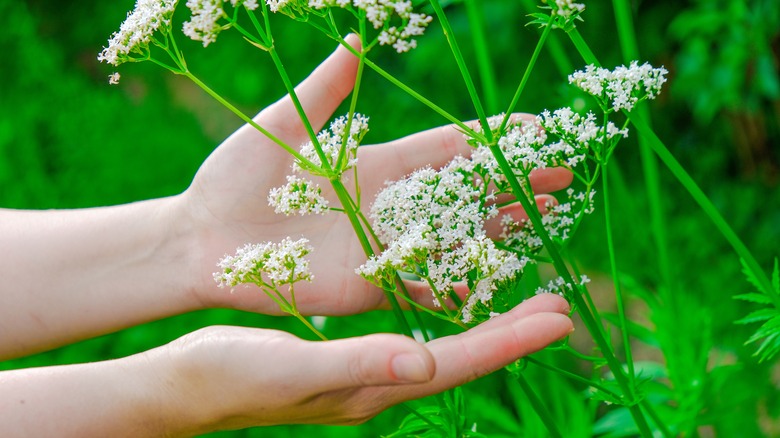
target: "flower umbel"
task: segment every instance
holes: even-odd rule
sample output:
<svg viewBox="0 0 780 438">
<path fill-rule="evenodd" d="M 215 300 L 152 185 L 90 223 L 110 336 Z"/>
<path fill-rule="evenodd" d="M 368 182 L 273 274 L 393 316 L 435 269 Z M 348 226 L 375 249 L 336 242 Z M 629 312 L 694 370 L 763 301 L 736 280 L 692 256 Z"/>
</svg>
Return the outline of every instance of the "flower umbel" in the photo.
<svg viewBox="0 0 780 438">
<path fill-rule="evenodd" d="M 346 116 L 339 117 L 331 123 L 329 129 L 324 130 L 317 134 L 317 140 L 332 169 L 338 172 L 346 171 L 357 164 L 357 149 L 368 130 L 368 124 L 369 118 L 356 112 L 350 122 Z M 320 167 L 324 164 L 311 141 L 301 145 L 300 154 L 315 165 Z M 310 173 L 328 176 L 320 169 L 307 169 Z M 297 170 L 302 169 L 299 162 L 292 167 Z M 347 135 L 347 125 L 349 125 L 349 132 Z M 338 161 L 341 156 L 341 162 Z"/>
<path fill-rule="evenodd" d="M 248 10 L 255 10 L 258 6 L 256 0 L 231 0 L 227 1 L 217 0 L 188 0 L 186 6 L 191 10 L 192 14 L 190 21 L 183 23 L 183 33 L 195 41 L 202 41 L 204 48 L 211 43 L 215 42 L 218 35 L 225 27 L 217 23 L 221 18 L 226 17 L 224 10 L 224 4 L 229 3 L 235 8 L 242 5 Z"/>
<path fill-rule="evenodd" d="M 117 66 L 132 59 L 132 54 L 136 54 L 142 57 L 147 54 L 148 48 L 153 39 L 153 34 L 158 31 L 164 33 L 170 30 L 171 20 L 177 0 L 138 0 L 133 11 L 129 13 L 126 19 L 120 27 L 119 31 L 114 33 L 109 41 L 108 46 L 104 48 L 98 56 L 98 60 Z"/>
<path fill-rule="evenodd" d="M 629 67 L 619 66 L 612 71 L 592 65 L 586 66 L 584 70 L 575 72 L 569 76 L 569 82 L 586 92 L 596 97 L 605 108 L 611 107 L 615 112 L 624 109 L 630 112 L 640 99 L 654 99 L 659 93 L 666 80 L 665 76 L 668 72 L 664 67 L 654 68 L 647 63 L 640 66 L 637 61 L 632 61 Z"/>
<path fill-rule="evenodd" d="M 270 206 L 274 207 L 276 213 L 282 213 L 286 215 L 297 214 L 305 215 L 308 214 L 323 214 L 327 212 L 328 201 L 321 194 L 321 188 L 316 184 L 309 180 L 297 177 L 290 174 L 287 178 L 287 184 L 281 187 L 275 188 L 270 191 L 268 197 L 268 201 Z"/>
<path fill-rule="evenodd" d="M 238 249 L 234 256 L 227 255 L 219 261 L 218 266 L 222 271 L 214 273 L 214 279 L 221 287 L 228 286 L 232 287 L 241 284 L 255 284 L 275 290 L 279 285 L 292 284 L 301 280 L 311 281 L 314 277 L 309 271 L 309 261 L 304 257 L 313 250 L 308 244 L 308 240 L 304 238 L 294 241 L 288 237 L 277 243 L 269 242 L 258 244 L 248 244 Z"/>
</svg>

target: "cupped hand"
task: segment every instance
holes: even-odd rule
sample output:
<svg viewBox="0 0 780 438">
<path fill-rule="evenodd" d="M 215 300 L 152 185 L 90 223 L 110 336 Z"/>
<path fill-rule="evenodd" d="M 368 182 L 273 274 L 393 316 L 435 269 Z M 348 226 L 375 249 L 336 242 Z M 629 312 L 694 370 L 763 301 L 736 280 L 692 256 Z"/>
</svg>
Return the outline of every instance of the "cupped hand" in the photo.
<svg viewBox="0 0 780 438">
<path fill-rule="evenodd" d="M 567 302 L 559 296 L 548 294 L 533 297 L 507 313 L 494 318 L 467 332 L 421 344 L 400 335 L 380 334 L 334 341 L 308 342 L 283 332 L 269 330 L 233 327 L 212 327 L 190 334 L 161 349 L 169 363 L 174 365 L 172 377 L 167 379 L 168 392 L 178 397 L 168 407 L 186 412 L 180 417 L 185 424 L 198 425 L 187 433 L 198 433 L 220 429 L 230 429 L 285 423 L 354 424 L 366 421 L 388 407 L 404 401 L 431 395 L 462 384 L 494 371 L 567 335 L 572 331 L 572 322 L 566 315 L 569 310 Z"/>
<path fill-rule="evenodd" d="M 220 258 L 246 243 L 277 241 L 289 236 L 294 239 L 306 237 L 315 250 L 309 255 L 314 281 L 297 283 L 295 291 L 298 309 L 303 314 L 335 315 L 352 314 L 386 306 L 386 300 L 381 291 L 355 274 L 354 270 L 367 259 L 346 215 L 332 212 L 325 215 L 287 216 L 276 214 L 267 201 L 269 190 L 283 185 L 291 172 L 292 156 L 248 124 L 229 137 L 203 164 L 190 187 L 182 196 L 188 220 L 192 222 L 197 244 L 193 255 L 195 267 L 193 291 L 204 306 L 229 307 L 271 314 L 280 314 L 279 307 L 255 286 L 241 285 L 231 291 L 217 288 L 212 275 Z M 386 181 L 398 179 L 419 168 L 428 165 L 440 168 L 456 155 L 468 155 L 471 151 L 461 133 L 454 126 L 444 126 L 379 145 L 358 148 L 362 206 L 365 210 Z M 296 92 L 315 130 L 320 130 L 353 87 L 358 61 L 346 48 L 340 47 L 296 88 Z M 290 98 L 286 97 L 262 111 L 253 120 L 292 147 L 296 147 L 310 140 Z M 532 174 L 532 183 L 535 193 L 542 194 L 565 188 L 571 181 L 571 173 L 564 169 L 546 169 Z M 411 288 L 414 300 L 432 306 L 430 294 L 424 287 Z M 340 205 L 328 181 L 320 177 L 318 182 L 332 205 Z M 518 218 L 525 213 L 515 205 L 506 210 Z M 552 198 L 548 195 L 537 195 L 537 204 L 541 206 Z M 346 41 L 355 47 L 360 43 L 351 35 Z"/>
</svg>

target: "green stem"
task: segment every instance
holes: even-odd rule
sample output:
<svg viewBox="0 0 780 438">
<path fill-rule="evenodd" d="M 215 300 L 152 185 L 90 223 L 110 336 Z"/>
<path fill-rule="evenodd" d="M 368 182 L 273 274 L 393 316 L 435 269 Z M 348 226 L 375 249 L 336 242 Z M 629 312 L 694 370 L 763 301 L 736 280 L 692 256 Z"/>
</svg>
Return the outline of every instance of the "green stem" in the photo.
<svg viewBox="0 0 780 438">
<path fill-rule="evenodd" d="M 593 53 L 588 45 L 584 40 L 578 31 L 576 27 L 571 30 L 567 32 L 567 34 L 574 45 L 586 63 L 596 65 L 594 66 L 600 67 L 601 65 L 596 57 Z"/>
<path fill-rule="evenodd" d="M 485 19 L 482 10 L 482 5 L 476 0 L 465 0 L 466 10 L 475 50 L 481 83 L 486 105 L 489 112 L 494 112 L 498 111 L 498 89 L 492 62 L 489 53 L 487 41 L 485 34 Z"/>
<path fill-rule="evenodd" d="M 673 278 L 669 252 L 669 247 L 664 216 L 664 210 L 661 193 L 661 187 L 657 161 L 647 143 L 645 137 L 639 136 L 640 157 L 642 165 L 646 191 L 650 209 L 651 226 L 661 278 L 661 282 L 664 286 L 660 292 L 667 306 L 673 307 L 672 302 L 676 287 L 676 283 Z M 639 59 L 639 51 L 630 6 L 627 0 L 613 0 L 613 6 L 615 13 L 619 39 L 623 56 L 623 62 L 627 65 L 632 60 Z M 635 107 L 635 113 L 650 126 L 651 118 L 646 105 L 640 104 Z"/>
<path fill-rule="evenodd" d="M 323 341 L 327 341 L 329 339 L 325 336 L 318 330 L 304 317 L 299 313 L 298 314 L 297 310 L 293 313 L 293 317 L 294 316 L 302 322 L 308 328 Z"/>
<path fill-rule="evenodd" d="M 583 322 L 604 356 L 607 363 L 624 395 L 629 398 L 628 408 L 638 427 L 643 436 L 650 437 L 652 434 L 640 409 L 634 402 L 635 395 L 633 391 L 632 381 L 627 378 L 608 341 L 602 334 L 599 324 L 584 301 L 581 294 L 577 293 L 576 289 L 570 296 L 577 308 Z M 553 260 L 553 264 L 558 274 L 562 276 L 565 282 L 573 285 L 576 284 L 568 270 L 559 252 L 546 232 L 539 212 L 529 197 L 522 188 L 500 149 L 496 144 L 489 147 L 511 187 L 514 195 L 520 202 Z"/>
<path fill-rule="evenodd" d="M 468 91 L 476 112 L 487 138 L 489 143 L 492 139 L 492 133 L 489 128 L 487 118 L 468 69 L 448 20 L 442 9 L 438 0 L 429 0 L 440 22 L 445 36 L 449 44 Z"/>
<path fill-rule="evenodd" d="M 605 221 L 607 245 L 610 262 L 610 266 L 615 290 L 616 303 L 624 347 L 625 361 L 627 365 L 629 378 L 633 379 L 635 375 L 630 343 L 630 337 L 625 312 L 625 306 L 620 283 L 618 276 L 618 270 L 612 230 L 612 223 L 608 176 L 609 172 L 608 163 L 603 163 L 602 182 L 603 192 Z"/>
<path fill-rule="evenodd" d="M 332 173 L 333 169 L 329 158 L 324 153 L 311 124 L 301 104 L 293 85 L 281 60 L 274 46 L 271 46 L 268 51 L 287 90 L 290 98 L 307 132 L 316 152 L 322 163 L 322 167 L 328 174 Z"/>
<path fill-rule="evenodd" d="M 780 296 L 770 292 L 773 290 L 771 282 L 764 271 L 749 250 L 729 225 L 712 202 L 684 169 L 653 131 L 643 120 L 631 113 L 626 113 L 629 119 L 641 136 L 645 137 L 650 147 L 689 193 L 736 252 L 745 262 L 765 289 L 766 293 L 772 300 L 776 308 L 780 309 Z"/>
<path fill-rule="evenodd" d="M 457 126 L 466 134 L 480 142 L 486 142 L 485 137 L 452 115 L 399 80 L 369 59 L 365 57 L 365 64 L 378 74 L 420 102 L 427 106 L 432 110 L 450 122 Z M 335 37 L 327 34 L 340 43 L 352 53 L 356 56 L 360 56 L 360 52 L 352 47 L 342 38 L 338 36 Z"/>
<path fill-rule="evenodd" d="M 547 428 L 549 433 L 549 436 L 555 438 L 562 438 L 563 436 L 557 427 L 557 423 L 539 397 L 534 391 L 524 376 L 520 373 L 515 373 L 516 380 L 510 380 L 511 383 L 516 381 L 525 394 L 528 400 L 536 413 Z"/>
<path fill-rule="evenodd" d="M 331 184 L 339 199 L 365 253 L 368 258 L 375 254 L 373 250 L 354 208 L 354 203 L 343 184 L 339 179 L 332 178 Z M 414 338 L 413 333 L 394 294 L 383 287 L 383 291 L 399 323 L 403 332 L 408 336 Z"/>
<path fill-rule="evenodd" d="M 526 360 L 540 367 L 559 374 L 568 378 L 579 382 L 591 387 L 598 389 L 598 390 L 607 394 L 616 399 L 620 399 L 619 395 L 604 387 L 592 381 L 558 367 L 546 363 L 527 355 L 523 360 Z"/>
<path fill-rule="evenodd" d="M 216 100 L 235 114 L 242 120 L 260 132 L 304 164 L 313 167 L 317 167 L 294 149 L 289 146 L 281 140 L 259 125 L 253 120 L 223 98 L 190 72 L 188 71 L 180 73 L 187 77 Z"/>
<path fill-rule="evenodd" d="M 549 21 L 538 41 L 533 53 L 511 102 L 506 112 L 498 132 L 502 132 L 508 122 L 511 115 L 519 102 L 520 97 L 525 87 L 537 60 L 542 48 L 543 47 L 552 27 L 553 17 L 551 16 Z"/>
</svg>

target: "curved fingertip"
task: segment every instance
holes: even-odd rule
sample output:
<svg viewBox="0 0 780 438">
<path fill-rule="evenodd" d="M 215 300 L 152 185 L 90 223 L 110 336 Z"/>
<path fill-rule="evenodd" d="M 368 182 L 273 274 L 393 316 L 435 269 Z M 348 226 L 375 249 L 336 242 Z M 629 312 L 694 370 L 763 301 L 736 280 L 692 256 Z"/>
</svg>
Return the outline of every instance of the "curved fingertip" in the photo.
<svg viewBox="0 0 780 438">
<path fill-rule="evenodd" d="M 353 33 L 349 33 L 344 39 L 350 46 L 358 51 L 362 51 L 362 46 L 360 38 L 357 34 Z M 339 44 L 339 48 L 343 48 L 345 50 L 347 50 L 340 45 Z"/>
<path fill-rule="evenodd" d="M 521 348 L 520 355 L 523 356 L 533 353 L 542 349 L 554 342 L 564 338 L 572 333 L 574 330 L 573 322 L 569 317 L 560 313 L 550 312 L 544 312 L 535 314 L 513 322 L 512 327 L 515 333 Z"/>
<path fill-rule="evenodd" d="M 543 293 L 534 296 L 524 301 L 520 306 L 527 306 L 536 313 L 545 312 L 554 312 L 562 314 L 567 314 L 571 311 L 571 307 L 568 301 L 562 296 L 552 293 Z"/>
</svg>

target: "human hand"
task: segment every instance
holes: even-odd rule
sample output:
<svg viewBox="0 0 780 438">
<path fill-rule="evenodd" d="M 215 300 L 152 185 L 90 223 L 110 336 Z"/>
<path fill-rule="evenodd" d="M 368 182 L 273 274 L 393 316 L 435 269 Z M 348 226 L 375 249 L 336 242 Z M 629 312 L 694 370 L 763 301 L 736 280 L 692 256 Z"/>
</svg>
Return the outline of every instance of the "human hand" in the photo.
<svg viewBox="0 0 780 438">
<path fill-rule="evenodd" d="M 247 124 L 229 138 L 204 162 L 191 186 L 182 196 L 187 216 L 192 222 L 197 244 L 193 290 L 205 305 L 215 307 L 230 307 L 272 314 L 280 314 L 279 306 L 253 286 L 238 286 L 230 293 L 216 288 L 212 275 L 220 258 L 248 242 L 278 241 L 288 236 L 296 239 L 304 235 L 315 249 L 309 256 L 316 283 L 301 282 L 296 285 L 297 308 L 303 314 L 337 315 L 357 313 L 386 306 L 387 302 L 380 290 L 354 273 L 354 269 L 363 263 L 366 257 L 347 218 L 332 212 L 324 216 L 287 216 L 276 214 L 267 201 L 269 190 L 285 183 L 293 157 Z M 450 125 L 417 134 L 389 143 L 358 149 L 360 182 L 364 209 L 388 180 L 397 179 L 425 165 L 440 167 L 457 154 L 468 155 L 471 149 L 459 131 Z M 298 87 L 296 92 L 315 130 L 319 130 L 352 89 L 357 67 L 357 58 L 341 46 Z M 290 99 L 284 98 L 255 117 L 256 122 L 293 147 L 306 142 L 309 138 Z M 531 180 L 535 193 L 546 193 L 564 188 L 571 182 L 571 175 L 566 169 L 544 169 L 532 174 Z M 429 290 L 422 285 L 412 285 L 409 289 L 414 299 L 429 306 L 433 304 Z M 319 183 L 331 205 L 340 205 L 327 180 L 320 178 Z M 524 213 L 518 204 L 502 209 L 502 214 L 509 213 L 519 219 Z M 553 198 L 548 195 L 537 195 L 537 204 L 541 206 Z M 494 237 L 498 235 L 499 227 L 495 222 L 488 230 Z M 358 44 L 355 36 L 346 39 L 353 46 Z"/>
<path fill-rule="evenodd" d="M 157 375 L 164 379 L 167 397 L 159 405 L 149 406 L 156 416 L 165 415 L 181 423 L 165 423 L 178 430 L 165 433 L 193 434 L 222 429 L 231 429 L 284 423 L 353 424 L 364 422 L 388 407 L 404 401 L 431 395 L 462 384 L 494 371 L 567 335 L 572 331 L 572 323 L 566 315 L 569 310 L 567 302 L 559 296 L 547 294 L 531 298 L 514 309 L 464 333 L 434 340 L 424 345 L 399 335 L 381 334 L 335 341 L 309 342 L 280 331 L 233 327 L 211 327 L 193 333 L 150 353 L 153 367 L 157 358 L 162 358 L 165 365 Z"/>
</svg>

